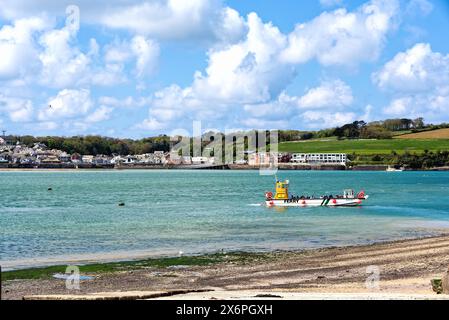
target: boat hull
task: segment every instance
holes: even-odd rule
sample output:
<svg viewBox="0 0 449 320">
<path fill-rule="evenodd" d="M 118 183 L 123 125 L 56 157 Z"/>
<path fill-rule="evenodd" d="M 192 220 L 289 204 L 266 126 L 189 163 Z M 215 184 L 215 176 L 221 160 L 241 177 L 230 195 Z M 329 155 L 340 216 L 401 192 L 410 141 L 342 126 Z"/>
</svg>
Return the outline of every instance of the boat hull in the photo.
<svg viewBox="0 0 449 320">
<path fill-rule="evenodd" d="M 318 207 L 322 206 L 329 207 L 348 207 L 359 206 L 363 204 L 363 201 L 367 199 L 367 197 L 363 198 L 353 198 L 331 199 L 302 199 L 291 201 L 293 200 L 266 200 L 266 206 L 269 207 Z"/>
</svg>

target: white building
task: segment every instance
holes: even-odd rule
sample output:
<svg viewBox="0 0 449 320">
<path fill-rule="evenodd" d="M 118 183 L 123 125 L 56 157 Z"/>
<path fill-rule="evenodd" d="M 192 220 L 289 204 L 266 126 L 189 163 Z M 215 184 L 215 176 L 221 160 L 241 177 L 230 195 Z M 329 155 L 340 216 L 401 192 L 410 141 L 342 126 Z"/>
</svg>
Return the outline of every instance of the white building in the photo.
<svg viewBox="0 0 449 320">
<path fill-rule="evenodd" d="M 6 143 L 6 141 L 2 138 L 0 136 L 0 145 L 5 145 Z"/>
<path fill-rule="evenodd" d="M 311 154 L 301 153 L 293 153 L 292 156 L 291 162 L 295 163 L 312 164 L 338 164 L 345 165 L 347 162 L 347 154 L 341 153 L 315 153 Z"/>
<path fill-rule="evenodd" d="M 214 165 L 215 163 L 215 158 L 213 157 L 207 157 L 201 156 L 199 157 L 192 157 L 192 164 L 205 164 Z"/>
<path fill-rule="evenodd" d="M 92 164 L 93 162 L 94 156 L 92 155 L 83 155 L 82 157 L 82 161 L 83 163 L 87 163 Z"/>
</svg>

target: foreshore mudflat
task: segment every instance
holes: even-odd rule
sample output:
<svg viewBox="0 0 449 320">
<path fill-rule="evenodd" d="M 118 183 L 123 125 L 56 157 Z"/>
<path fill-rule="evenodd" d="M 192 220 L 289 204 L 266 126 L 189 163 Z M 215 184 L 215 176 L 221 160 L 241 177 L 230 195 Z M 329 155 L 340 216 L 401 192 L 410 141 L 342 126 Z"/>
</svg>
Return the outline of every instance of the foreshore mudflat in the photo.
<svg viewBox="0 0 449 320">
<path fill-rule="evenodd" d="M 92 280 L 81 281 L 80 290 L 67 290 L 64 280 L 52 278 L 50 272 L 56 272 L 57 268 L 44 270 L 34 269 L 27 274 L 36 279 L 26 279 L 27 271 L 3 273 L 2 299 L 20 299 L 24 296 L 38 294 L 83 294 L 99 292 L 134 291 L 148 291 L 186 289 L 199 290 L 211 288 L 224 291 L 264 290 L 272 292 L 325 293 L 352 293 L 363 294 L 375 292 L 382 294 L 425 294 L 432 295 L 431 279 L 442 277 L 449 267 L 449 235 L 436 237 L 380 243 L 369 245 L 316 249 L 294 252 L 280 252 L 253 254 L 238 253 L 220 254 L 197 257 L 182 257 L 98 265 L 81 267 L 81 273 L 93 276 Z"/>
</svg>

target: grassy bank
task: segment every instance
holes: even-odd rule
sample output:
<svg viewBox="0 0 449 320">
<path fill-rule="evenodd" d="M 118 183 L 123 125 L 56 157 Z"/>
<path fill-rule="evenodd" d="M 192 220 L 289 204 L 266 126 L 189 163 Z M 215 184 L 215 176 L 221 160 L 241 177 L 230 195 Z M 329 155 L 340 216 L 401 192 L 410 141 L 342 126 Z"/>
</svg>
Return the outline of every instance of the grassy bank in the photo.
<svg viewBox="0 0 449 320">
<path fill-rule="evenodd" d="M 220 253 L 195 256 L 169 257 L 130 261 L 89 264 L 79 266 L 81 275 L 109 273 L 143 269 L 152 268 L 166 268 L 178 266 L 200 266 L 217 264 L 221 263 L 244 264 L 256 261 L 268 260 L 273 254 L 236 252 L 232 253 Z M 48 279 L 57 273 L 65 273 L 67 265 L 60 265 L 55 266 L 32 268 L 2 272 L 2 281 L 25 279 Z"/>
<path fill-rule="evenodd" d="M 420 140 L 414 139 L 398 139 L 377 140 L 338 140 L 326 139 L 295 142 L 285 142 L 279 144 L 279 152 L 316 153 L 346 153 L 350 154 L 354 153 L 358 155 L 386 155 L 391 154 L 393 150 L 400 155 L 406 152 L 420 154 L 426 150 L 430 151 L 449 150 L 449 139 L 424 139 Z"/>
</svg>

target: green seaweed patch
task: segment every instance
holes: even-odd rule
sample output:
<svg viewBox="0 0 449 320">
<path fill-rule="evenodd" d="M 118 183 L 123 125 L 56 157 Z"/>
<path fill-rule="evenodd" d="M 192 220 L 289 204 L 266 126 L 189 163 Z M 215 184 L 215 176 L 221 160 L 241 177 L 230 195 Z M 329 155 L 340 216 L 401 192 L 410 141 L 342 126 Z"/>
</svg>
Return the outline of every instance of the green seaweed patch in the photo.
<svg viewBox="0 0 449 320">
<path fill-rule="evenodd" d="M 204 266 L 223 263 L 234 264 L 245 264 L 273 259 L 276 254 L 264 253 L 231 252 L 233 253 L 219 253 L 195 256 L 166 257 L 162 258 L 153 258 L 149 259 L 119 262 L 97 263 L 93 264 L 79 265 L 81 275 L 93 275 L 135 270 L 153 268 L 167 268 L 179 266 L 191 267 L 196 266 Z M 67 265 L 54 266 L 25 269 L 1 272 L 3 281 L 26 279 L 50 279 L 56 273 L 64 273 L 66 269 Z"/>
</svg>

